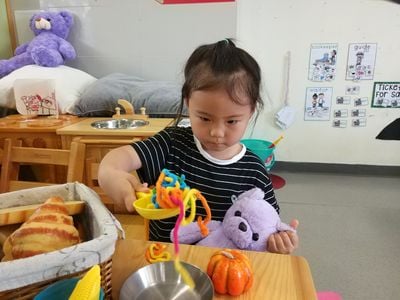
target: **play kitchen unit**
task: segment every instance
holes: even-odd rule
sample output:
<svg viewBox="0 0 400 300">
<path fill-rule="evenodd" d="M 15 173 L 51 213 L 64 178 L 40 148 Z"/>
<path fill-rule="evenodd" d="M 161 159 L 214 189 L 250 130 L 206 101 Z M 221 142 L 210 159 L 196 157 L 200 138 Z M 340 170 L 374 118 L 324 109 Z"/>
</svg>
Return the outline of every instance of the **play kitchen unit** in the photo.
<svg viewBox="0 0 400 300">
<path fill-rule="evenodd" d="M 172 118 L 149 118 L 145 112 L 145 108 L 140 108 L 140 114 L 136 114 L 132 105 L 126 100 L 120 99 L 117 103 L 124 108 L 125 114 L 121 114 L 119 106 L 116 108 L 116 112 L 112 118 L 87 118 L 82 121 L 71 126 L 66 126 L 58 129 L 57 133 L 61 138 L 62 148 L 67 149 L 74 138 L 80 138 L 86 140 L 91 139 L 111 141 L 109 142 L 112 143 L 116 140 L 139 141 L 152 136 L 166 127 L 174 123 Z M 104 155 L 96 158 L 100 159 Z"/>
<path fill-rule="evenodd" d="M 112 211 L 112 204 L 102 192 L 97 183 L 97 171 L 98 165 L 106 153 L 112 149 L 120 146 L 130 144 L 133 142 L 143 140 L 152 136 L 174 122 L 173 118 L 150 118 L 145 113 L 145 108 L 140 108 L 140 114 L 135 114 L 134 109 L 130 103 L 124 100 L 117 101 L 124 109 L 125 114 L 121 114 L 119 108 L 116 109 L 116 113 L 110 118 L 103 117 L 99 118 L 79 118 L 75 116 L 61 115 L 57 117 L 12 115 L 0 119 L 0 162 L 4 138 L 11 138 L 17 140 L 22 140 L 24 146 L 44 148 L 69 149 L 72 141 L 76 139 L 86 144 L 85 161 L 85 170 L 84 183 L 98 192 L 103 201 L 110 204 L 110 208 Z M 55 171 L 38 167 L 34 174 L 44 182 L 47 176 L 51 176 L 57 178 L 64 178 L 65 169 L 55 167 Z"/>
</svg>

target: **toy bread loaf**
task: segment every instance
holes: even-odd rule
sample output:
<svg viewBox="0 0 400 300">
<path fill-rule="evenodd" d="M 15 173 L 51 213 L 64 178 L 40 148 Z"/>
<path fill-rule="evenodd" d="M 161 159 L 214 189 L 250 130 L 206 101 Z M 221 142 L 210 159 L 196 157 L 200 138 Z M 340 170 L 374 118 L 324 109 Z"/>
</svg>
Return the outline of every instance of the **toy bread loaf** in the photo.
<svg viewBox="0 0 400 300">
<path fill-rule="evenodd" d="M 8 237 L 3 246 L 3 251 L 5 255 L 2 261 L 29 257 L 35 255 L 57 250 L 74 245 L 80 242 L 78 230 L 74 227 L 72 217 L 68 215 L 63 199 L 59 197 L 51 197 L 34 212 L 23 225 Z"/>
</svg>

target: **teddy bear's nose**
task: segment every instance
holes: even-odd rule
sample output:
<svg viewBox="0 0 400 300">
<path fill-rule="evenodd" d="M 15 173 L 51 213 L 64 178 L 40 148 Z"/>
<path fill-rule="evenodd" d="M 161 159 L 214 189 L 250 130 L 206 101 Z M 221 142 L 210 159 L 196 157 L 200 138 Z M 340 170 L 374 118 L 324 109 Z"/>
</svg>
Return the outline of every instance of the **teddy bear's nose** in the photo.
<svg viewBox="0 0 400 300">
<path fill-rule="evenodd" d="M 259 237 L 259 234 L 257 233 L 253 233 L 252 238 L 252 240 L 257 241 L 258 241 Z"/>
<path fill-rule="evenodd" d="M 240 230 L 244 232 L 248 231 L 247 230 L 247 227 L 245 223 L 241 222 L 239 225 L 238 229 L 239 227 L 239 231 Z"/>
</svg>

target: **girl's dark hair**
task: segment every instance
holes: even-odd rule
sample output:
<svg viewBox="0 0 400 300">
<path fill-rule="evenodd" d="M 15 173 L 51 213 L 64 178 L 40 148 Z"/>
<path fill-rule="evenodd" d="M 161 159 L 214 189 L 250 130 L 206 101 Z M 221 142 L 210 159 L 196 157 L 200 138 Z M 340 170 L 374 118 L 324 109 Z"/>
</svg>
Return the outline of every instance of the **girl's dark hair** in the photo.
<svg viewBox="0 0 400 300">
<path fill-rule="evenodd" d="M 259 112 L 263 107 L 263 102 L 260 95 L 261 77 L 261 73 L 259 65 L 252 56 L 242 49 L 237 47 L 231 39 L 225 39 L 216 43 L 199 46 L 192 54 L 189 58 L 184 69 L 184 77 L 185 81 L 182 88 L 181 104 L 178 114 L 178 123 L 185 103 L 185 99 L 189 99 L 192 93 L 199 90 L 211 90 L 220 88 L 224 88 L 235 103 L 243 104 L 243 100 L 240 96 L 244 93 L 248 96 L 253 111 Z"/>
</svg>

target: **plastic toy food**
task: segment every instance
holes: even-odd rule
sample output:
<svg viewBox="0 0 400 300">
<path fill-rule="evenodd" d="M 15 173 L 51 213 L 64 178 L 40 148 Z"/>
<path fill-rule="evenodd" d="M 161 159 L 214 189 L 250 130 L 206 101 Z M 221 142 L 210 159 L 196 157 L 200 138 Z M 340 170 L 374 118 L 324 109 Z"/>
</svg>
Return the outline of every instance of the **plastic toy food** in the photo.
<svg viewBox="0 0 400 300">
<path fill-rule="evenodd" d="M 158 219 L 163 219 L 178 215 L 174 229 L 174 250 L 175 254 L 174 265 L 177 272 L 181 274 L 183 280 L 189 287 L 194 288 L 194 282 L 190 275 L 180 262 L 179 257 L 179 242 L 178 237 L 179 227 L 188 225 L 194 220 L 196 212 L 196 201 L 200 200 L 207 214 L 205 219 L 198 215 L 197 222 L 202 236 L 207 236 L 209 232 L 207 226 L 211 219 L 211 212 L 206 200 L 197 189 L 191 189 L 186 185 L 184 175 L 180 176 L 177 175 L 167 169 L 163 169 L 157 181 L 155 188 L 148 193 L 144 193 L 140 192 L 136 193 L 137 199 L 133 204 L 134 208 L 142 217 L 153 220 Z M 154 248 L 150 247 L 149 254 L 145 254 L 146 258 L 150 263 L 154 258 Z M 185 217 L 185 210 L 190 209 L 189 217 Z M 161 254 L 155 254 L 157 258 Z"/>
<path fill-rule="evenodd" d="M 163 261 L 169 261 L 171 258 L 170 252 L 166 251 L 167 246 L 160 243 L 152 243 L 147 249 L 145 255 L 146 260 L 150 263 L 158 262 Z"/>
<path fill-rule="evenodd" d="M 190 223 L 194 220 L 196 212 L 196 201 L 200 200 L 207 213 L 206 218 L 198 217 L 197 221 L 203 236 L 208 235 L 207 223 L 211 220 L 211 212 L 206 200 L 197 189 L 192 189 L 186 185 L 184 175 L 180 176 L 177 175 L 167 169 L 163 169 L 156 183 L 156 187 L 147 193 L 141 192 L 136 193 L 137 199 L 133 204 L 136 211 L 143 217 L 147 219 L 156 220 L 163 219 L 178 215 L 182 212 L 179 204 L 183 203 L 183 210 L 190 209 L 190 213 L 188 217 L 184 217 L 180 225 L 184 226 Z"/>
<path fill-rule="evenodd" d="M 228 294 L 234 296 L 240 295 L 251 288 L 253 281 L 253 272 L 249 260 L 246 255 L 238 250 L 228 249 L 223 249 L 213 254 L 208 264 L 207 273 L 213 281 L 215 291 L 220 294 Z"/>
<path fill-rule="evenodd" d="M 69 300 L 95 300 L 99 299 L 100 295 L 101 285 L 101 278 L 100 269 L 99 265 L 95 265 L 85 274 L 83 278 L 79 280 L 77 284 L 69 298 Z"/>
<path fill-rule="evenodd" d="M 3 246 L 3 250 L 5 255 L 3 259 L 4 261 L 28 257 L 61 249 L 80 243 L 79 233 L 73 223 L 73 218 L 69 215 L 63 199 L 60 197 L 50 197 L 31 215 L 25 223 L 8 237 Z"/>
</svg>

